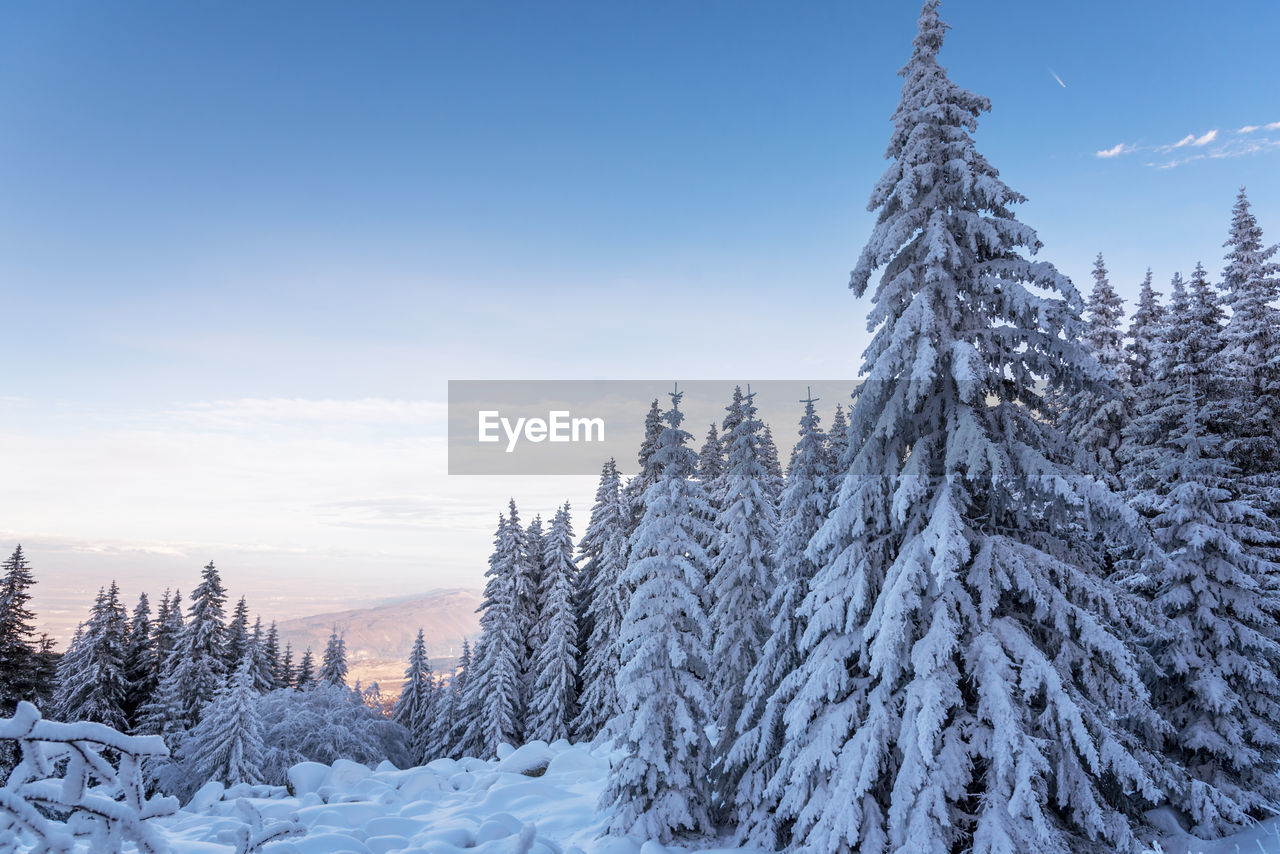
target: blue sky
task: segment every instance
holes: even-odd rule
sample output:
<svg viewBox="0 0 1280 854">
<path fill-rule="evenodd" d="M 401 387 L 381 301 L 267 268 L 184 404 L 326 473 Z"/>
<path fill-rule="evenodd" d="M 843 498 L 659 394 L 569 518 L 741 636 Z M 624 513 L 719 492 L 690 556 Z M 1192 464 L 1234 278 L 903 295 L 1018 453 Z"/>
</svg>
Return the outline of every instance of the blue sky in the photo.
<svg viewBox="0 0 1280 854">
<path fill-rule="evenodd" d="M 497 505 L 511 491 L 545 513 L 564 495 L 585 502 L 589 483 L 443 478 L 441 405 L 448 378 L 852 377 L 865 340 L 864 308 L 844 287 L 871 221 L 864 204 L 878 174 L 918 4 L 699 2 L 695 3 L 6 3 L 0 6 L 0 272 L 4 321 L 0 534 L 31 543 L 47 586 L 81 598 L 109 571 L 153 588 L 221 557 L 234 584 L 285 609 L 287 580 L 314 577 L 313 595 L 352 596 L 344 581 L 359 566 L 365 594 L 478 582 Z M 1029 200 L 1019 215 L 1040 232 L 1045 256 L 1080 283 L 1101 250 L 1126 297 L 1149 265 L 1161 283 L 1201 259 L 1216 274 L 1234 191 L 1246 184 L 1267 236 L 1280 240 L 1280 127 L 1277 3 L 944 3 L 951 32 L 942 59 L 957 82 L 993 99 L 978 135 L 980 149 Z"/>
</svg>

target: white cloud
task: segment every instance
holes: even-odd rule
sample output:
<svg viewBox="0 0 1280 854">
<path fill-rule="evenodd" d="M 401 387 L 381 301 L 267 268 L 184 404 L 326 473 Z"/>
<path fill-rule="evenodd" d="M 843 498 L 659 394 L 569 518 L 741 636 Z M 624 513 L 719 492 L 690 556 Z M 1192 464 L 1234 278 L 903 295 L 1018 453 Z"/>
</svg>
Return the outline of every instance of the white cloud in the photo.
<svg viewBox="0 0 1280 854">
<path fill-rule="evenodd" d="M 1238 134 L 1249 134 L 1255 132 L 1260 129 L 1258 125 L 1247 125 L 1240 128 L 1235 132 Z"/>
<path fill-rule="evenodd" d="M 1096 157 L 1101 158 L 1110 158 L 1115 157 L 1133 150 L 1132 146 L 1128 146 L 1124 143 L 1119 143 L 1109 149 L 1099 150 L 1095 153 Z"/>
</svg>

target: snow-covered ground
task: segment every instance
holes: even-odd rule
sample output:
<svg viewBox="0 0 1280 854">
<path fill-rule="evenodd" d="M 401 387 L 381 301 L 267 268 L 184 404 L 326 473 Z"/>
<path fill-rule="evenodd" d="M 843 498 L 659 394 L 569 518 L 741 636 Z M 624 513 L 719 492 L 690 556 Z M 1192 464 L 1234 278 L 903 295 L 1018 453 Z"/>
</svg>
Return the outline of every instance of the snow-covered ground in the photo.
<svg viewBox="0 0 1280 854">
<path fill-rule="evenodd" d="M 217 783 L 206 786 L 178 814 L 153 821 L 169 838 L 173 851 L 196 854 L 230 854 L 235 851 L 234 833 L 246 823 L 246 804 L 260 814 L 264 829 L 295 817 L 307 834 L 269 843 L 262 854 L 454 854 L 662 854 L 666 852 L 761 851 L 711 846 L 689 849 L 615 838 L 600 838 L 603 820 L 596 809 L 609 764 L 609 755 L 582 745 L 531 743 L 514 750 L 504 749 L 500 760 L 436 760 L 423 767 L 399 771 L 386 764 L 376 771 L 344 760 L 329 766 L 306 762 L 289 770 L 293 795 L 282 789 L 238 787 L 225 791 Z"/>
<path fill-rule="evenodd" d="M 513 750 L 504 746 L 500 760 L 436 760 L 423 767 L 398 770 L 385 763 L 377 771 L 343 759 L 330 766 L 305 762 L 290 769 L 291 794 L 283 788 L 238 786 L 228 790 L 215 783 L 208 784 L 177 814 L 152 820 L 176 854 L 234 854 L 238 836 L 250 836 L 294 823 L 305 833 L 265 844 L 260 854 L 626 854 L 673 854 L 677 852 L 729 852 L 765 854 L 757 849 L 734 849 L 727 840 L 694 847 L 662 846 L 656 842 L 600 837 L 604 819 L 596 810 L 611 758 L 607 752 L 561 741 L 551 745 L 536 741 Z M 1178 833 L 1171 818 L 1166 819 L 1170 837 L 1160 849 L 1166 854 L 1280 854 L 1280 823 L 1273 821 L 1229 839 L 1205 843 Z"/>
</svg>

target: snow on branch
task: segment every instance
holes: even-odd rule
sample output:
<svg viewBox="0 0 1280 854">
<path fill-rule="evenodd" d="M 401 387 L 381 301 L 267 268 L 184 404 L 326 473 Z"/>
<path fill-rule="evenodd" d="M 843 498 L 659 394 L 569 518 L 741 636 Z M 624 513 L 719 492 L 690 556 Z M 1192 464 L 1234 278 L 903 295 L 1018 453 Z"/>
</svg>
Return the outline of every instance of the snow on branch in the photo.
<svg viewBox="0 0 1280 854">
<path fill-rule="evenodd" d="M 31 703 L 21 702 L 10 719 L 0 719 L 0 738 L 17 741 L 21 758 L 0 789 L 0 852 L 17 851 L 25 838 L 31 852 L 71 852 L 77 840 L 87 841 L 91 850 L 103 854 L 121 851 L 124 840 L 130 840 L 142 854 L 164 854 L 168 849 L 160 835 L 146 823 L 148 819 L 174 814 L 179 806 L 175 798 L 160 796 L 146 797 L 141 771 L 144 759 L 168 757 L 168 750 L 160 736 L 128 736 L 100 723 L 65 723 L 43 720 L 39 711 Z"/>
</svg>

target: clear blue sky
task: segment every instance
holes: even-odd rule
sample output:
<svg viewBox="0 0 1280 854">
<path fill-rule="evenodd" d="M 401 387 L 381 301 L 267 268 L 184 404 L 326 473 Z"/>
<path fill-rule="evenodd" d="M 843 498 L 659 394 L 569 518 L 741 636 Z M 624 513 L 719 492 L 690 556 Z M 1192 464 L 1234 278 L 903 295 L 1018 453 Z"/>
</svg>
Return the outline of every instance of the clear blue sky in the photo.
<svg viewBox="0 0 1280 854">
<path fill-rule="evenodd" d="M 580 484 L 445 484 L 440 478 L 438 405 L 449 377 L 852 377 L 864 339 L 864 307 L 843 289 L 871 220 L 864 207 L 882 158 L 918 8 L 916 2 L 304 3 L 0 3 L 0 289 L 3 299 L 0 480 L 0 534 L 46 544 L 45 567 L 92 569 L 103 554 L 144 547 L 166 572 L 226 554 L 232 563 L 273 568 L 374 566 L 392 584 L 474 583 L 480 576 L 497 494 L 530 491 L 551 510 L 555 495 L 590 496 Z M 942 56 L 955 81 L 993 99 L 979 132 L 979 148 L 1030 201 L 1020 212 L 1046 243 L 1043 256 L 1083 283 L 1095 252 L 1104 251 L 1122 293 L 1130 296 L 1148 264 L 1161 283 L 1201 258 L 1216 274 L 1234 191 L 1245 183 L 1269 239 L 1280 240 L 1280 126 L 1279 3 L 953 2 L 941 10 L 953 28 Z"/>
</svg>

